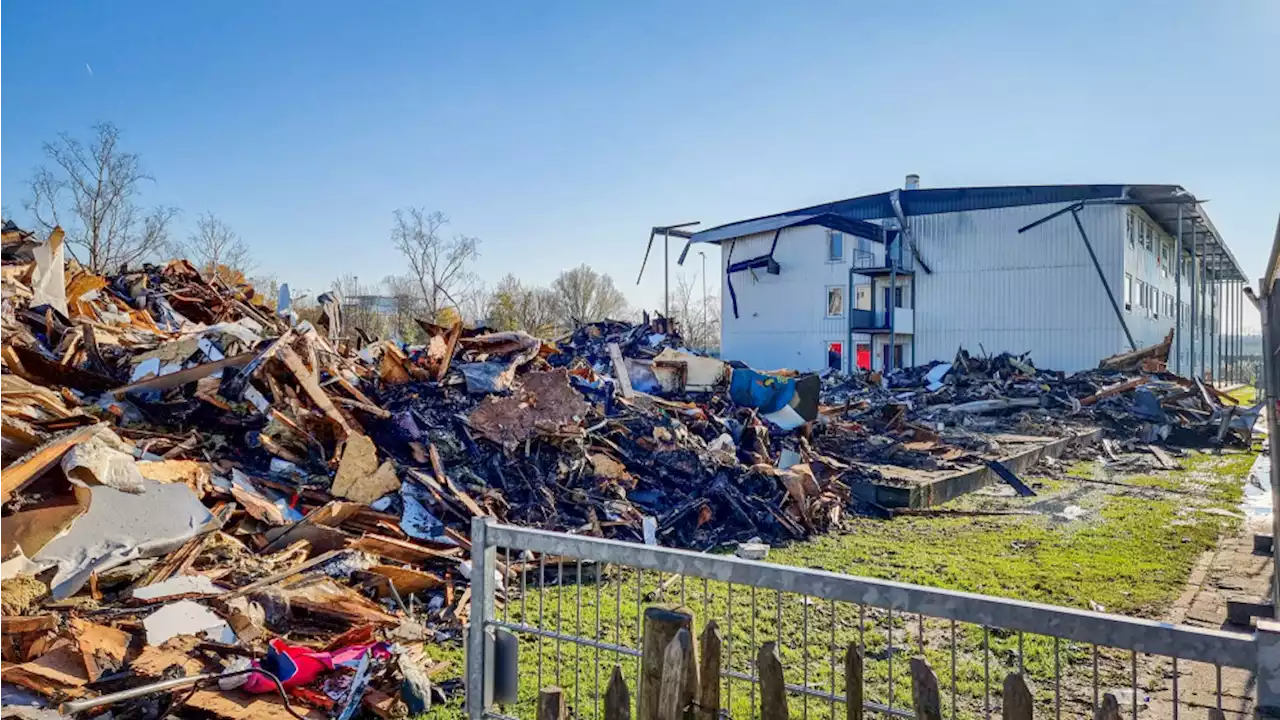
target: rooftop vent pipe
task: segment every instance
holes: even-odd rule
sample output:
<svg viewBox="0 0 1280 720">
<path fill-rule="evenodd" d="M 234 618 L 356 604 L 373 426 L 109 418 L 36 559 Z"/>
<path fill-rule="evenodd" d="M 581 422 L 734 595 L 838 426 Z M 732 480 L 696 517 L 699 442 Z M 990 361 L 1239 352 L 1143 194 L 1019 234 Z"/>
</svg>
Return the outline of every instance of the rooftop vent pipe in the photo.
<svg viewBox="0 0 1280 720">
<path fill-rule="evenodd" d="M 911 190 L 919 189 L 920 185 L 920 175 L 913 173 L 905 176 L 904 189 Z"/>
</svg>

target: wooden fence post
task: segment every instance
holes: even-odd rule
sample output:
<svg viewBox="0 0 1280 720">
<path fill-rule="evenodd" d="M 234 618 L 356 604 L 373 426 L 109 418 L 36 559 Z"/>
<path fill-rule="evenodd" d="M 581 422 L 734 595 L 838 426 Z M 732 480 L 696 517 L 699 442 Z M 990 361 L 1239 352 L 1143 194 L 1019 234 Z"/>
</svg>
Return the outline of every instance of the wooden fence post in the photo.
<svg viewBox="0 0 1280 720">
<path fill-rule="evenodd" d="M 1108 692 L 1103 695 L 1101 704 L 1095 711 L 1094 716 L 1095 720 L 1121 720 L 1120 710 L 1118 700 L 1113 693 Z"/>
<path fill-rule="evenodd" d="M 700 686 L 698 697 L 699 713 L 703 720 L 718 720 L 720 705 L 720 685 L 722 641 L 718 626 L 714 620 L 710 620 L 704 629 L 700 643 Z"/>
<path fill-rule="evenodd" d="M 537 720 L 567 720 L 567 712 L 563 688 L 551 686 L 542 689 L 539 693 L 536 715 Z"/>
<path fill-rule="evenodd" d="M 782 665 L 775 643 L 771 641 L 763 644 L 759 650 L 757 657 L 757 670 L 759 674 L 761 695 L 761 720 L 789 720 L 787 697 Z"/>
<path fill-rule="evenodd" d="M 923 656 L 918 656 L 911 659 L 910 664 L 910 669 L 912 684 L 912 697 L 915 716 L 920 720 L 942 720 L 941 703 L 938 678 Z"/>
<path fill-rule="evenodd" d="M 857 643 L 850 643 L 845 655 L 846 705 L 846 720 L 862 720 L 864 715 L 863 651 Z"/>
<path fill-rule="evenodd" d="M 682 720 L 685 709 L 689 707 L 692 698 L 687 695 L 684 681 L 687 679 L 688 661 L 693 657 L 691 636 L 689 630 L 681 628 L 665 649 L 663 656 L 662 675 L 657 705 L 657 720 Z"/>
<path fill-rule="evenodd" d="M 638 681 L 637 698 L 637 720 L 658 720 L 660 694 L 663 681 L 664 655 L 672 641 L 682 629 L 692 638 L 693 614 L 685 608 L 666 605 L 655 605 L 644 609 L 641 667 Z M 696 696 L 698 689 L 696 655 L 692 642 L 689 642 L 689 655 L 684 663 L 685 679 L 683 690 L 683 706 L 688 706 Z"/>
<path fill-rule="evenodd" d="M 616 664 L 607 687 L 604 699 L 604 720 L 630 720 L 631 716 L 630 707 L 630 694 L 620 666 Z"/>
<path fill-rule="evenodd" d="M 1019 673 L 1011 673 L 1004 679 L 1002 698 L 1002 720 L 1032 720 L 1034 707 L 1034 697 L 1023 676 Z"/>
</svg>

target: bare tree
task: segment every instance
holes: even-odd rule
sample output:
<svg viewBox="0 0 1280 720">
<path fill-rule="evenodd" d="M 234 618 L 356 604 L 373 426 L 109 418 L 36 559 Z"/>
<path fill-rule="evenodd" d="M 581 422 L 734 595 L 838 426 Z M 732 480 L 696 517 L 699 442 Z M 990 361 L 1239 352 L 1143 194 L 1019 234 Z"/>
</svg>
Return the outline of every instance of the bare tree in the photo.
<svg viewBox="0 0 1280 720">
<path fill-rule="evenodd" d="M 143 171 L 137 154 L 125 152 L 119 147 L 120 132 L 111 122 L 93 126 L 94 137 L 87 145 L 65 133 L 60 134 L 57 141 L 45 143 L 42 149 L 53 167 L 39 167 L 28 182 L 30 196 L 23 205 L 45 232 L 58 225 L 63 227 L 69 245 L 86 250 L 88 266 L 95 272 L 102 273 L 149 259 L 168 245 L 169 225 L 178 210 L 161 206 L 146 211 L 137 204 L 141 183 L 152 178 Z"/>
<path fill-rule="evenodd" d="M 182 247 L 188 257 L 202 273 L 211 278 L 216 277 L 230 284 L 236 284 L 244 281 L 245 275 L 252 267 L 249 249 L 230 226 L 210 211 L 198 217 L 196 231 L 192 233 Z"/>
<path fill-rule="evenodd" d="M 421 303 L 418 296 L 416 279 L 408 275 L 389 275 L 384 278 L 382 284 L 391 313 L 390 321 L 391 329 L 399 338 L 410 344 L 422 339 L 423 332 L 414 319 L 421 316 Z"/>
<path fill-rule="evenodd" d="M 563 272 L 554 281 L 551 288 L 558 300 L 561 324 L 568 329 L 579 323 L 595 322 L 610 317 L 616 317 L 627 310 L 626 297 L 617 289 L 610 275 L 599 273 L 585 264 Z"/>
<path fill-rule="evenodd" d="M 683 273 L 678 273 L 670 293 L 669 302 L 672 314 L 687 345 L 692 348 L 705 350 L 719 347 L 720 325 L 721 320 L 719 298 L 714 295 L 703 296 L 703 291 L 696 283 Z"/>
<path fill-rule="evenodd" d="M 417 286 L 424 313 L 432 320 L 438 320 L 442 311 L 448 307 L 461 308 L 476 287 L 477 279 L 470 267 L 478 255 L 478 238 L 456 235 L 449 239 L 442 237 L 441 230 L 448 221 L 443 214 L 410 207 L 396 210 L 393 215 L 392 242 L 408 261 L 410 273 Z"/>
<path fill-rule="evenodd" d="M 378 338 L 387 337 L 391 315 L 382 296 L 378 296 L 374 288 L 360 282 L 358 276 L 347 274 L 332 282 L 332 290 L 338 294 L 341 306 L 344 334 L 353 337 L 355 328 L 361 330 L 370 337 Z"/>
<path fill-rule="evenodd" d="M 489 322 L 495 329 L 510 330 L 523 330 L 532 334 L 545 337 L 554 335 L 559 326 L 562 311 L 558 294 L 550 288 L 526 286 L 514 274 L 508 274 L 498 282 L 490 296 L 488 311 Z"/>
</svg>

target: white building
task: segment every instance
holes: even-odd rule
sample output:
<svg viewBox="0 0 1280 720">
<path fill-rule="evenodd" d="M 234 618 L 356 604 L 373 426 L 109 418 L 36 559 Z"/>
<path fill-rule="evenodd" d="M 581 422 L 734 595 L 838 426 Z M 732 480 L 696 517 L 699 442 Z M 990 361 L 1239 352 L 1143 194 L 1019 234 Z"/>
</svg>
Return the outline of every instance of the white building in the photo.
<svg viewBox="0 0 1280 720">
<path fill-rule="evenodd" d="M 918 189 L 910 175 L 907 189 L 854 198 L 725 225 L 693 234 L 688 243 L 712 243 L 722 247 L 722 358 L 741 360 L 757 368 L 892 367 L 952 359 L 961 346 L 972 353 L 1027 352 L 1040 367 L 1072 371 L 1096 366 L 1100 359 L 1131 348 L 1159 343 L 1178 322 L 1172 368 L 1184 374 L 1214 371 L 1218 378 L 1226 374 L 1230 349 L 1219 347 L 1242 325 L 1244 274 L 1194 196 L 1175 185 L 1072 185 Z"/>
</svg>

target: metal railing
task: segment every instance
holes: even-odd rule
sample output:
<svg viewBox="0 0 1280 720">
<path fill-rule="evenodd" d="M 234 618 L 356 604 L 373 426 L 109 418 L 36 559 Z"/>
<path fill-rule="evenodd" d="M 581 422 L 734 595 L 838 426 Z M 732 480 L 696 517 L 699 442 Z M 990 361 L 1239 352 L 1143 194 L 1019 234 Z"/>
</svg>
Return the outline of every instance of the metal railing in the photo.
<svg viewBox="0 0 1280 720">
<path fill-rule="evenodd" d="M 486 690 L 467 694 L 470 719 L 532 717 L 537 691 L 550 683 L 563 689 L 575 718 L 601 717 L 601 673 L 606 661 L 634 679 L 639 672 L 641 619 L 646 603 L 673 602 L 691 609 L 698 633 L 713 619 L 724 636 L 721 697 L 729 718 L 758 717 L 758 677 L 752 661 L 761 641 L 775 641 L 782 655 L 788 693 L 797 697 L 792 716 L 834 720 L 846 699 L 839 659 L 847 645 L 861 648 L 867 659 L 864 710 L 892 717 L 913 717 L 908 664 L 912 656 L 923 656 L 935 669 L 950 702 L 942 707 L 945 718 L 998 716 L 1001 683 L 1007 673 L 1017 673 L 1036 687 L 1037 717 L 1092 717 L 1103 700 L 1117 697 L 1124 715 L 1169 717 L 1197 708 L 1249 712 L 1280 694 L 1280 636 L 1263 620 L 1254 634 L 1212 630 L 737 558 L 517 527 L 478 518 L 472 524 L 471 617 L 467 642 L 467 687 Z M 519 640 L 521 658 L 519 692 L 503 706 L 492 705 L 493 633 L 513 633 Z"/>
</svg>

